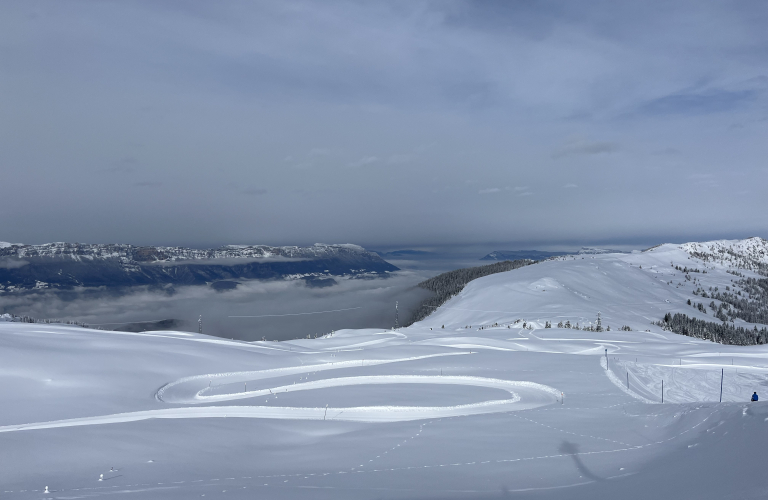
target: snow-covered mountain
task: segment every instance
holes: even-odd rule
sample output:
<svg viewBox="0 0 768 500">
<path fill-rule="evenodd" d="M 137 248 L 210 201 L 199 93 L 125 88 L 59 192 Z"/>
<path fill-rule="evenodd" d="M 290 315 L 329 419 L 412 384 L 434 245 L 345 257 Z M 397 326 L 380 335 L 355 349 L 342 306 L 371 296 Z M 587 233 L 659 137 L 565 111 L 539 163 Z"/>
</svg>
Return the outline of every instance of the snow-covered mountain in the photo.
<svg viewBox="0 0 768 500">
<path fill-rule="evenodd" d="M 618 250 L 587 247 L 583 247 L 576 252 L 558 252 L 534 250 L 501 250 L 492 252 L 484 256 L 479 260 L 492 260 L 497 261 L 522 259 L 543 260 L 554 257 L 565 255 L 590 255 L 612 253 L 626 253 Z"/>
<path fill-rule="evenodd" d="M 661 320 L 672 312 L 721 325 L 708 302 L 756 301 L 766 277 L 755 264 L 766 241 L 660 245 L 641 253 L 564 256 L 474 280 L 428 318 L 400 330 L 342 330 L 320 338 L 277 342 L 238 342 L 185 332 L 108 332 L 68 326 L 0 322 L 0 443 L 6 460 L 0 470 L 3 496 L 13 498 L 57 498 L 113 496 L 124 498 L 252 498 L 345 499 L 370 498 L 681 499 L 764 498 L 768 487 L 763 470 L 768 459 L 768 345 L 726 345 L 671 332 Z M 727 322 L 750 329 L 766 327 L 735 317 Z M 703 311 L 688 302 L 705 301 Z M 748 401 L 755 391 L 762 401 Z"/>
<path fill-rule="evenodd" d="M 761 270 L 761 259 L 768 248 L 768 241 L 756 237 L 749 240 L 660 245 L 639 253 L 621 253 L 561 256 L 510 272 L 497 274 L 470 282 L 460 293 L 423 322 L 454 324 L 464 322 L 473 325 L 486 323 L 492 318 L 493 322 L 506 323 L 521 319 L 539 328 L 549 322 L 553 324 L 568 321 L 572 324 L 594 325 L 600 311 L 603 324 L 617 328 L 628 326 L 635 330 L 645 330 L 668 313 L 679 313 L 704 321 L 722 323 L 716 315 L 722 303 L 727 320 L 750 328 L 766 325 L 742 320 L 751 306 L 758 310 L 768 310 L 768 274 Z"/>
<path fill-rule="evenodd" d="M 554 252 L 534 250 L 502 250 L 489 253 L 480 259 L 484 261 L 493 261 L 516 260 L 520 259 L 543 260 L 557 256 L 566 255 L 568 252 Z"/>
<path fill-rule="evenodd" d="M 722 265 L 726 265 L 741 269 L 762 271 L 764 275 L 768 268 L 768 241 L 758 236 L 741 240 L 719 240 L 701 243 L 687 243 L 680 246 L 680 248 L 695 257 L 708 262 L 718 262 Z"/>
<path fill-rule="evenodd" d="M 100 244 L 54 243 L 39 245 L 7 244 L 0 245 L 0 290 L 12 291 L 51 288 L 67 288 L 75 286 L 111 286 L 189 284 L 200 284 L 230 279 L 270 279 L 288 276 L 297 277 L 316 277 L 387 273 L 398 269 L 373 253 L 353 244 L 316 244 L 310 247 L 250 245 L 230 245 L 215 249 L 194 249 L 181 247 L 137 246 L 126 244 Z"/>
<path fill-rule="evenodd" d="M 577 255 L 592 255 L 599 254 L 620 253 L 626 253 L 619 250 L 609 249 L 590 247 L 582 247 L 577 253 Z"/>
<path fill-rule="evenodd" d="M 0 246 L 0 256 L 22 258 L 44 257 L 77 260 L 97 260 L 120 259 L 128 263 L 169 263 L 194 260 L 229 259 L 264 259 L 272 257 L 281 257 L 295 259 L 319 259 L 332 257 L 370 255 L 363 247 L 352 244 L 316 244 L 310 247 L 286 246 L 278 247 L 263 245 L 228 245 L 215 249 L 196 249 L 181 247 L 151 246 L 138 246 L 127 244 L 87 244 L 58 242 L 38 245 L 13 244 L 2 242 Z"/>
</svg>

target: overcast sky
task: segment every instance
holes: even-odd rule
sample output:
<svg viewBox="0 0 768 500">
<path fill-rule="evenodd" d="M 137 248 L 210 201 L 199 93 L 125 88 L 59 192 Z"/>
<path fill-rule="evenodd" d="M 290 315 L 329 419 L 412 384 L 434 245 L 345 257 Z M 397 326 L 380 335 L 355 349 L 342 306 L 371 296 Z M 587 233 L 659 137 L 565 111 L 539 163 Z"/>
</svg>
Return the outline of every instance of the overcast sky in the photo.
<svg viewBox="0 0 768 500">
<path fill-rule="evenodd" d="M 3 1 L 0 11 L 0 240 L 31 243 L 66 241 L 211 246 L 229 243 L 293 244 L 352 242 L 376 248 L 504 242 L 503 248 L 528 248 L 569 243 L 652 242 L 768 235 L 768 4 L 765 0 L 709 1 L 416 2 L 70 1 Z"/>
</svg>

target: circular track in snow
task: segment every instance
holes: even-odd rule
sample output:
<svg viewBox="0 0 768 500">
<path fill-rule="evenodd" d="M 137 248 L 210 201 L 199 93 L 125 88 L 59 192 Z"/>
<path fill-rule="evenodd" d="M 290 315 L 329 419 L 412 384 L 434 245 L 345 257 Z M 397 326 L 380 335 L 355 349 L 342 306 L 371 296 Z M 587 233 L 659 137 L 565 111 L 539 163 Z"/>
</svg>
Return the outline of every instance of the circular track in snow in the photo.
<svg viewBox="0 0 768 500">
<path fill-rule="evenodd" d="M 335 420 L 369 422 L 392 422 L 472 415 L 523 410 L 555 403 L 560 392 L 546 385 L 525 381 L 513 381 L 481 377 L 459 376 L 383 375 L 331 378 L 255 391 L 208 396 L 197 394 L 198 403 L 238 399 L 290 392 L 356 385 L 387 384 L 432 384 L 472 386 L 506 390 L 509 394 L 509 398 L 452 406 L 371 406 L 330 408 L 255 406 L 204 406 L 160 409 L 28 424 L 12 425 L 0 427 L 0 432 L 4 432 L 128 422 L 151 419 L 204 418 L 252 418 L 314 420 Z"/>
</svg>

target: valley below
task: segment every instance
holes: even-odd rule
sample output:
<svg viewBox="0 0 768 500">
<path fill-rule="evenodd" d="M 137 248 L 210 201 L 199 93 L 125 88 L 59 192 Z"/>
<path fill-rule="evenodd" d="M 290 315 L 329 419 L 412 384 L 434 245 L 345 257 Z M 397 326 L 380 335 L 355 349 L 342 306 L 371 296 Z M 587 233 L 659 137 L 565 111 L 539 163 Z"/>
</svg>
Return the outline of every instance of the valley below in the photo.
<svg viewBox="0 0 768 500">
<path fill-rule="evenodd" d="M 718 288 L 760 305 L 741 280 L 764 280 L 768 243 L 758 238 L 683 245 L 662 245 L 642 252 L 562 256 L 473 280 L 430 315 L 406 328 L 340 328 L 317 337 L 276 342 L 234 340 L 186 331 L 117 332 L 62 325 L 0 322 L 0 458 L 0 494 L 7 498 L 194 498 L 472 498 L 623 498 L 764 498 L 768 488 L 762 469 L 768 455 L 768 402 L 749 402 L 752 392 L 768 398 L 768 346 L 760 342 L 760 324 L 744 321 L 732 305 L 727 323 L 744 328 L 754 345 L 714 343 L 697 332 L 680 336 L 663 320 L 667 314 L 683 314 L 710 324 L 726 324 L 714 315 L 720 304 L 693 305 Z M 364 290 L 349 290 L 366 300 Z"/>
</svg>

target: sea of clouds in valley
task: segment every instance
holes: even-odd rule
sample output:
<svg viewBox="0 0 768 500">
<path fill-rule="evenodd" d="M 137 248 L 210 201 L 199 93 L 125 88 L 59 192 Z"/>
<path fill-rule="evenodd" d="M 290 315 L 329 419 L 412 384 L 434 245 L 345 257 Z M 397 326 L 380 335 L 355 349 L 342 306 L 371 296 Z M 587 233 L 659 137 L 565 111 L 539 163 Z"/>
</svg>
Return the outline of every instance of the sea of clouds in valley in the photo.
<svg viewBox="0 0 768 500">
<path fill-rule="evenodd" d="M 395 302 L 399 301 L 400 323 L 406 320 L 417 303 L 429 293 L 415 286 L 428 275 L 414 271 L 400 271 L 385 279 L 336 279 L 336 285 L 322 288 L 307 286 L 303 280 L 249 281 L 242 279 L 236 289 L 218 292 L 207 286 L 187 286 L 161 291 L 136 286 L 128 290 L 85 289 L 66 292 L 43 291 L 35 293 L 0 295 L 0 313 L 9 313 L 43 319 L 75 320 L 108 329 L 119 328 L 121 323 L 175 319 L 181 321 L 181 330 L 197 331 L 197 320 L 202 314 L 204 332 L 216 336 L 246 340 L 282 340 L 326 333 L 343 328 L 391 328 L 395 322 Z M 257 318 L 233 318 L 229 316 L 262 316 Z"/>
</svg>

